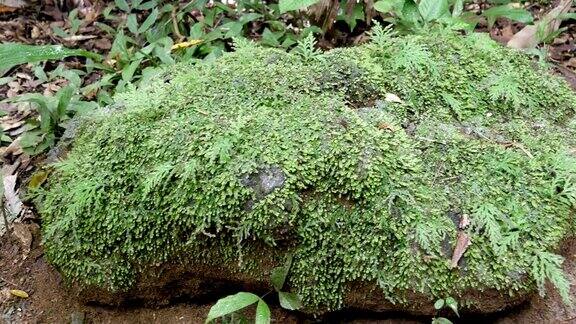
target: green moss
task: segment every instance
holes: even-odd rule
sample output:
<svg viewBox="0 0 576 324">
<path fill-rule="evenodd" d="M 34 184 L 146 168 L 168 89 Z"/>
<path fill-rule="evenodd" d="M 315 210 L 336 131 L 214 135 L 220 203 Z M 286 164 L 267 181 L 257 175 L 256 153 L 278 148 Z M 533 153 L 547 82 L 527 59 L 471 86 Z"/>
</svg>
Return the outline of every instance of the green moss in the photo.
<svg viewBox="0 0 576 324">
<path fill-rule="evenodd" d="M 55 174 L 38 200 L 43 219 L 46 256 L 68 279 L 118 290 L 129 287 L 146 264 L 171 261 L 176 255 L 218 244 L 224 258 L 240 258 L 242 250 L 256 243 L 276 246 L 278 260 L 288 251 L 295 253 L 289 283 L 310 309 L 335 309 L 341 307 L 347 286 L 356 281 L 377 282 L 388 300 L 402 300 L 403 292 L 420 292 L 431 296 L 461 296 L 465 291 L 491 289 L 513 294 L 541 288 L 544 280 L 551 279 L 567 299 L 567 283 L 559 269 L 562 259 L 552 253 L 570 232 L 576 195 L 576 162 L 574 156 L 576 97 L 564 82 L 520 53 L 500 47 L 484 35 L 457 36 L 446 32 L 397 38 L 380 31 L 371 44 L 319 54 L 302 55 L 257 47 L 243 42 L 238 50 L 215 61 L 191 65 L 181 64 L 160 75 L 154 82 L 117 98 L 119 107 L 84 120 L 69 156 L 55 167 Z M 458 229 L 455 224 L 466 213 L 472 222 L 466 230 L 472 240 L 457 270 L 449 267 Z M 397 95 L 404 103 L 385 101 L 387 94 Z"/>
</svg>

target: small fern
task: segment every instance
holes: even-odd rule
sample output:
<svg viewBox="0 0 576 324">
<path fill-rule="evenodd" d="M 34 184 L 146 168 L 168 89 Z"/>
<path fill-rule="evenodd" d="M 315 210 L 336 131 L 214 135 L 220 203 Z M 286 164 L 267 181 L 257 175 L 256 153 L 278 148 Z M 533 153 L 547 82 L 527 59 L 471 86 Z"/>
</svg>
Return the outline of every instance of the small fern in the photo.
<svg viewBox="0 0 576 324">
<path fill-rule="evenodd" d="M 500 217 L 501 213 L 493 204 L 489 203 L 485 203 L 480 205 L 473 214 L 473 221 L 474 227 L 478 233 L 481 230 L 483 230 L 487 237 L 493 250 L 497 253 L 502 251 L 500 246 L 503 237 L 501 232 L 501 228 L 497 220 Z"/>
<path fill-rule="evenodd" d="M 544 251 L 538 251 L 534 257 L 531 266 L 531 274 L 536 282 L 541 297 L 545 295 L 545 283 L 547 278 L 550 281 L 558 291 L 564 303 L 571 306 L 572 302 L 570 295 L 570 284 L 563 272 L 561 266 L 564 260 L 564 258 L 558 255 Z"/>
<path fill-rule="evenodd" d="M 369 36 L 374 44 L 375 44 L 380 48 L 385 48 L 392 44 L 392 39 L 398 34 L 392 30 L 392 25 L 389 25 L 383 28 L 380 23 L 376 22 L 374 26 L 370 31 Z"/>
<path fill-rule="evenodd" d="M 309 33 L 306 37 L 299 41 L 297 45 L 294 50 L 297 54 L 301 56 L 304 61 L 305 62 L 309 63 L 320 59 L 323 53 L 319 50 L 315 48 L 316 43 L 317 43 L 313 34 L 314 33 Z"/>
</svg>

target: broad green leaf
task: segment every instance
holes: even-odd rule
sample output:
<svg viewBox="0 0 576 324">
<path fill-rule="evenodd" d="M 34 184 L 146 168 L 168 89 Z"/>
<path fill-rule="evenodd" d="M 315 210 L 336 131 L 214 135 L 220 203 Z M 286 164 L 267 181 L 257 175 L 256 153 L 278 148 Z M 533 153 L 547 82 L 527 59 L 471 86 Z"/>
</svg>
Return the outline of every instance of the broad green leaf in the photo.
<svg viewBox="0 0 576 324">
<path fill-rule="evenodd" d="M 487 18 L 489 27 L 490 28 L 492 27 L 497 19 L 502 17 L 506 18 L 523 23 L 530 23 L 534 20 L 530 12 L 523 8 L 515 8 L 508 5 L 499 6 L 493 7 L 483 12 L 483 15 Z"/>
<path fill-rule="evenodd" d="M 448 14 L 449 14 L 449 9 L 448 0 L 421 0 L 418 6 L 419 12 L 426 22 L 429 22 L 440 18 Z"/>
<path fill-rule="evenodd" d="M 281 307 L 285 309 L 292 310 L 296 310 L 302 308 L 302 303 L 301 298 L 297 293 L 278 292 L 279 299 Z"/>
<path fill-rule="evenodd" d="M 136 8 L 139 10 L 149 10 L 157 6 L 157 2 L 155 0 L 151 0 L 143 3 Z"/>
<path fill-rule="evenodd" d="M 280 0 L 279 3 L 279 9 L 281 14 L 286 12 L 291 11 L 302 9 L 310 6 L 315 4 L 321 0 Z"/>
<path fill-rule="evenodd" d="M 206 321 L 208 323 L 217 318 L 227 315 L 251 305 L 259 301 L 261 299 L 256 295 L 251 293 L 243 292 L 239 292 L 239 293 L 225 297 L 217 301 L 217 303 L 210 308 Z"/>
<path fill-rule="evenodd" d="M 138 31 L 139 33 L 143 33 L 147 31 L 154 23 L 158 17 L 158 11 L 155 7 L 146 19 L 139 28 Z"/>
<path fill-rule="evenodd" d="M 444 307 L 444 303 L 445 303 L 444 299 L 439 299 L 435 302 L 434 307 L 437 311 L 438 310 L 442 309 Z"/>
<path fill-rule="evenodd" d="M 421 16 L 418 10 L 418 8 L 416 4 L 413 0 L 409 0 L 405 1 L 401 11 L 402 19 L 403 21 L 409 25 L 417 26 Z"/>
<path fill-rule="evenodd" d="M 385 13 L 390 13 L 394 11 L 397 7 L 398 0 L 381 0 L 374 3 L 374 9 L 380 12 Z"/>
<path fill-rule="evenodd" d="M 264 300 L 260 299 L 259 300 L 257 306 L 255 320 L 255 324 L 269 324 L 271 320 L 271 314 L 270 310 L 268 306 Z"/>
<path fill-rule="evenodd" d="M 126 0 L 115 0 L 115 3 L 118 8 L 126 12 L 129 12 L 130 10 L 130 8 Z"/>
<path fill-rule="evenodd" d="M 286 279 L 292 263 L 292 259 L 293 259 L 292 255 L 288 255 L 287 259 L 284 265 L 279 267 L 274 268 L 271 272 L 271 281 L 276 291 L 280 291 L 284 285 Z"/>
<path fill-rule="evenodd" d="M 452 309 L 457 316 L 459 316 L 458 309 L 458 304 L 456 300 L 452 297 L 447 297 L 445 301 L 447 306 Z"/>
<path fill-rule="evenodd" d="M 245 24 L 249 22 L 253 21 L 262 17 L 264 17 L 260 14 L 256 13 L 246 13 L 248 14 L 243 14 L 238 20 L 240 23 Z"/>
<path fill-rule="evenodd" d="M 129 16 L 128 14 L 127 23 L 128 29 L 134 34 L 138 34 L 138 24 L 136 14 L 130 14 Z"/>
<path fill-rule="evenodd" d="M 67 108 L 71 100 L 74 93 L 74 88 L 69 85 L 58 91 L 57 95 L 58 99 L 58 103 L 56 109 L 53 113 L 53 121 L 56 123 L 66 114 Z"/>
<path fill-rule="evenodd" d="M 265 28 L 262 34 L 262 38 L 261 40 L 263 44 L 270 46 L 276 47 L 280 45 L 277 35 L 269 30 L 268 28 Z"/>
<path fill-rule="evenodd" d="M 96 61 L 101 61 L 102 59 L 101 55 L 84 50 L 66 48 L 60 45 L 30 45 L 15 43 L 5 43 L 0 45 L 0 70 L 6 70 L 16 65 L 27 63 L 31 63 L 49 60 L 60 60 L 69 56 L 81 56 L 88 57 Z"/>
<path fill-rule="evenodd" d="M 139 66 L 142 60 L 143 59 L 139 59 L 132 62 L 126 67 L 123 69 L 122 74 L 122 79 L 127 82 L 131 82 L 134 74 L 136 70 Z"/>
</svg>

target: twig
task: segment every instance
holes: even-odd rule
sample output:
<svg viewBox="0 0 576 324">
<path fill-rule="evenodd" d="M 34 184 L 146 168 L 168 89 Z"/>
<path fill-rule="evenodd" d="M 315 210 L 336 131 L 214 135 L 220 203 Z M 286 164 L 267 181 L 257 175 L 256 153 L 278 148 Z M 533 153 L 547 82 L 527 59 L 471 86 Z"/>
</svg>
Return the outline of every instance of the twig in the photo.
<svg viewBox="0 0 576 324">
<path fill-rule="evenodd" d="M 178 38 L 178 42 L 182 42 L 185 38 L 180 32 L 179 30 L 178 21 L 176 15 L 176 7 L 174 7 L 171 13 L 172 23 L 173 25 L 174 33 Z"/>
<path fill-rule="evenodd" d="M 9 284 L 15 287 L 19 286 L 18 285 L 0 276 L 0 280 L 4 281 L 4 282 Z"/>
<path fill-rule="evenodd" d="M 11 232 L 10 231 L 10 226 L 7 218 L 6 213 L 4 206 L 4 197 L 3 194 L 0 198 L 0 212 L 4 221 L 6 232 L 7 233 Z"/>
</svg>

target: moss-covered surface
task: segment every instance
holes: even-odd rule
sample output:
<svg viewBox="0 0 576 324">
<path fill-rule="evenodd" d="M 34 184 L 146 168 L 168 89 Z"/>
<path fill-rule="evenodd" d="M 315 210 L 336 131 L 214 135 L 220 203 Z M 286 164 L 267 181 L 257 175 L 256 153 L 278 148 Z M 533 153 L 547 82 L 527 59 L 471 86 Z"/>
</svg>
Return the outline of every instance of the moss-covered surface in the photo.
<svg viewBox="0 0 576 324">
<path fill-rule="evenodd" d="M 404 292 L 418 292 L 434 298 L 450 295 L 457 297 L 470 290 L 496 289 L 506 295 L 535 290 L 549 278 L 568 299 L 568 284 L 560 269 L 562 258 L 552 253 L 571 231 L 576 193 L 575 122 L 576 97 L 563 82 L 522 54 L 498 46 L 485 35 L 456 36 L 447 32 L 397 38 L 378 30 L 371 44 L 317 54 L 303 48 L 291 54 L 247 44 L 215 61 L 193 65 L 179 64 L 142 88 L 119 97 L 116 111 L 93 116 L 83 123 L 68 158 L 57 165 L 48 187 L 37 199 L 43 219 L 46 256 L 68 278 L 84 284 L 122 290 L 133 284 L 143 266 L 170 261 L 183 253 L 202 263 L 217 245 L 219 258 L 238 259 L 249 268 L 246 252 L 256 241 L 277 247 L 270 259 L 281 260 L 287 252 L 295 256 L 287 284 L 302 296 L 309 310 L 342 308 L 342 297 L 351 282 L 375 282 L 388 300 L 401 301 Z M 457 224 L 465 213 L 470 220 L 471 243 L 456 269 L 450 268 L 450 260 L 457 238 Z M 389 101 L 395 94 L 402 102 Z"/>
</svg>

